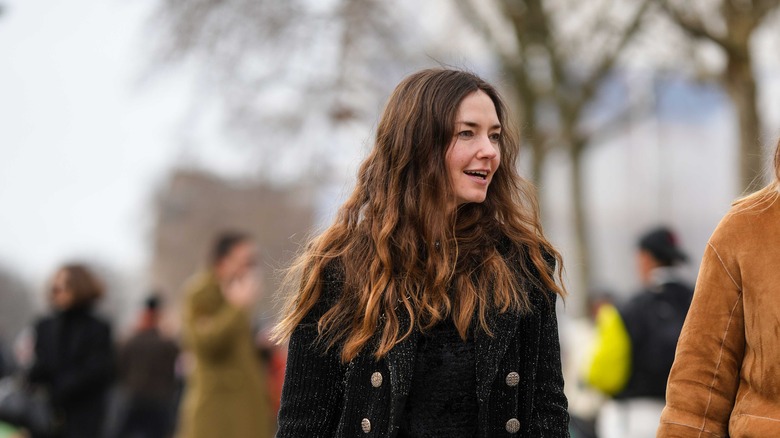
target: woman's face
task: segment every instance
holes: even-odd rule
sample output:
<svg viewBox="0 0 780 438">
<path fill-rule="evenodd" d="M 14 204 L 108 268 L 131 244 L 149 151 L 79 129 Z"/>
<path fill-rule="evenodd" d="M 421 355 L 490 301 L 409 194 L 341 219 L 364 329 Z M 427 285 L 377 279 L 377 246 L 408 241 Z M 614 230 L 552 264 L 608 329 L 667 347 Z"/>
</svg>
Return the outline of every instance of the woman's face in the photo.
<svg viewBox="0 0 780 438">
<path fill-rule="evenodd" d="M 244 276 L 250 271 L 256 268 L 258 255 L 256 247 L 254 243 L 250 241 L 246 241 L 235 245 L 217 266 L 217 275 L 224 280 L 230 280 Z"/>
<path fill-rule="evenodd" d="M 486 198 L 487 191 L 492 178 L 500 163 L 500 152 L 499 143 L 501 132 L 501 128 L 494 103 L 485 92 L 478 90 L 466 96 L 460 103 L 455 120 L 455 135 L 445 155 L 446 166 L 450 183 L 458 205 L 471 202 L 483 202 Z"/>
<path fill-rule="evenodd" d="M 58 310 L 67 310 L 73 305 L 75 297 L 72 291 L 67 284 L 68 278 L 68 273 L 64 270 L 60 270 L 55 276 L 52 283 L 51 296 L 51 301 L 54 308 Z"/>
</svg>

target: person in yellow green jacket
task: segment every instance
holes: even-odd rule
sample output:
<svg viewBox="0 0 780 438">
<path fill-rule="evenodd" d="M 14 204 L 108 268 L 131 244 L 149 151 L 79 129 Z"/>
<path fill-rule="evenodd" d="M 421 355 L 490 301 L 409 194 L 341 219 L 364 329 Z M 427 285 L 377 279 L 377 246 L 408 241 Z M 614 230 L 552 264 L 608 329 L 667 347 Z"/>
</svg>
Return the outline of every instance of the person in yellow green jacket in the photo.
<svg viewBox="0 0 780 438">
<path fill-rule="evenodd" d="M 693 296 L 693 289 L 681 279 L 676 266 L 688 259 L 680 249 L 675 235 L 668 227 L 658 227 L 648 232 L 639 239 L 637 258 L 638 273 L 644 289 L 622 305 L 603 305 L 596 316 L 597 340 L 591 362 L 585 371 L 585 382 L 611 397 L 611 401 L 605 404 L 597 420 L 597 431 L 600 438 L 626 437 L 637 438 L 654 437 L 665 399 L 666 385 L 675 354 L 676 345 Z"/>
<path fill-rule="evenodd" d="M 257 438 L 270 437 L 273 433 L 273 420 L 270 414 L 267 386 L 256 356 L 249 313 L 255 302 L 258 288 L 256 269 L 257 250 L 251 238 L 243 233 L 227 232 L 218 237 L 212 250 L 210 267 L 194 277 L 186 288 L 183 329 L 185 348 L 189 350 L 194 358 L 194 368 L 188 378 L 181 408 L 177 438 L 210 438 L 219 437 L 242 438 Z"/>
</svg>

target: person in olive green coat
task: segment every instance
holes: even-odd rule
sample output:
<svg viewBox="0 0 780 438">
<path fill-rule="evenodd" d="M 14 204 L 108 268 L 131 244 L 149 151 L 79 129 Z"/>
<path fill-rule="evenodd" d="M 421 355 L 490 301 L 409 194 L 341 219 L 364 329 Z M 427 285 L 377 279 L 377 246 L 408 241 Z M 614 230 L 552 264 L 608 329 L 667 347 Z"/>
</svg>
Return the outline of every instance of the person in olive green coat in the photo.
<svg viewBox="0 0 780 438">
<path fill-rule="evenodd" d="M 255 246 L 248 236 L 238 233 L 226 233 L 218 238 L 213 249 L 210 268 L 196 275 L 187 287 L 184 314 L 184 344 L 194 358 L 194 369 L 188 378 L 180 415 L 178 438 L 211 438 L 218 437 L 241 438 L 256 438 L 269 437 L 273 434 L 267 389 L 254 348 L 249 313 L 256 299 L 257 283 L 255 268 L 257 256 Z"/>
</svg>

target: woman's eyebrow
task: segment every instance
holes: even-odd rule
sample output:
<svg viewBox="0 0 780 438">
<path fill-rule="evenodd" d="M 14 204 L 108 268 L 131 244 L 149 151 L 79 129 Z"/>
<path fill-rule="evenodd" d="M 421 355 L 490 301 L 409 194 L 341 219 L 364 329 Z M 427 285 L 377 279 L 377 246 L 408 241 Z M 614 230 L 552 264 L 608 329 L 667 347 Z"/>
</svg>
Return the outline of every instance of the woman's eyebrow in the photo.
<svg viewBox="0 0 780 438">
<path fill-rule="evenodd" d="M 475 122 L 469 121 L 456 121 L 456 124 L 463 124 L 469 127 L 476 128 L 481 126 L 481 125 Z M 499 124 L 495 124 L 489 128 L 490 130 L 497 129 L 501 129 L 501 125 Z"/>
</svg>

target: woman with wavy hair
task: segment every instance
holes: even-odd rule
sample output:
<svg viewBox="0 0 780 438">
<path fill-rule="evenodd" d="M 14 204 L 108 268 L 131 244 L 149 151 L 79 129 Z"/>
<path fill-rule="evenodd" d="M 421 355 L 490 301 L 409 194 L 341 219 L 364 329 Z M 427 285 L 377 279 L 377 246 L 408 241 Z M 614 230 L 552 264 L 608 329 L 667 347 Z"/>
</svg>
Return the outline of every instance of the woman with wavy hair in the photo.
<svg viewBox="0 0 780 438">
<path fill-rule="evenodd" d="M 563 295 L 560 256 L 542 233 L 533 187 L 517 173 L 518 140 L 510 125 L 506 108 L 495 88 L 473 74 L 449 69 L 427 69 L 408 76 L 393 90 L 378 126 L 374 147 L 360 168 L 355 190 L 340 209 L 334 223 L 311 242 L 289 271 L 286 283 L 292 290 L 282 319 L 276 329 L 277 340 L 289 340 L 289 354 L 279 416 L 278 437 L 423 437 L 568 436 L 555 309 L 556 296 Z"/>
<path fill-rule="evenodd" d="M 762 189 L 736 202 L 714 231 L 705 249 L 691 305 L 680 336 L 666 391 L 666 403 L 657 433 L 657 437 L 733 437 L 780 437 L 780 310 L 780 209 L 780 141 L 775 149 L 773 182 Z"/>
</svg>

